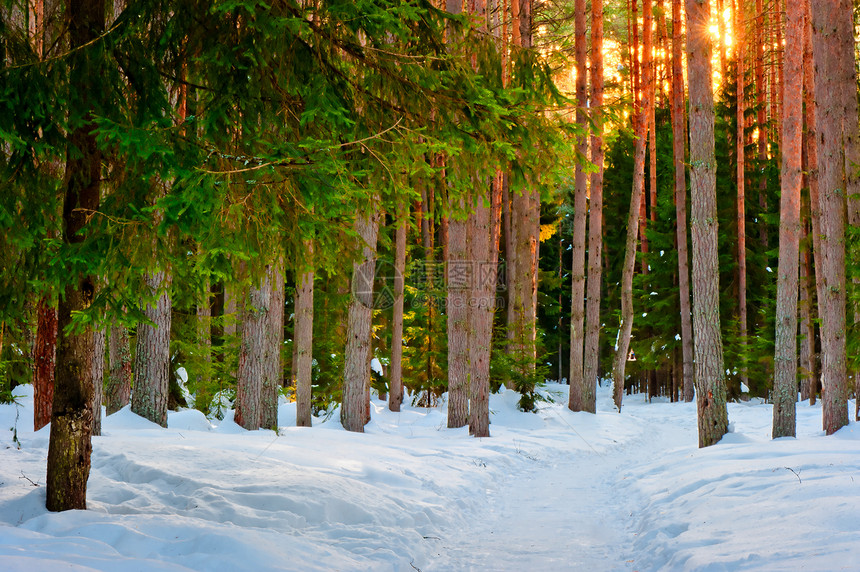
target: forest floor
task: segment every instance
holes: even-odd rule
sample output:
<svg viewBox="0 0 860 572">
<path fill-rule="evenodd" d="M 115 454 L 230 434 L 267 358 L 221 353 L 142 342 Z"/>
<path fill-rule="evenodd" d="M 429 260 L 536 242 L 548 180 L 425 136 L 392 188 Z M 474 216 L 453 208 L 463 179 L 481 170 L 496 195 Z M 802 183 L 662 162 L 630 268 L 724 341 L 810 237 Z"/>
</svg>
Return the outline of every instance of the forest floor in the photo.
<svg viewBox="0 0 860 572">
<path fill-rule="evenodd" d="M 444 571 L 471 570 L 860 570 L 860 424 L 852 423 L 832 437 L 822 435 L 820 405 L 798 404 L 798 438 L 770 440 L 771 406 L 757 401 L 729 405 L 731 431 L 716 447 L 697 449 L 695 405 L 627 396 L 621 415 L 613 410 L 608 388 L 600 389 L 597 415 L 567 411 L 567 386 L 548 384 L 538 414 L 518 412 L 517 394 L 509 391 L 491 396 L 491 438 L 473 440 L 466 429 L 447 430 L 445 402 L 434 408 L 405 407 L 401 413 L 389 413 L 382 402 L 374 401 L 371 422 L 363 435 L 342 431 L 335 414 L 310 429 L 295 428 L 295 404 L 281 403 L 278 431 L 246 432 L 232 422 L 232 414 L 215 423 L 193 410 L 170 412 L 168 429 L 159 428 L 124 409 L 104 420 L 102 437 L 95 437 L 87 510 L 50 514 L 43 507 L 48 428 L 32 432 L 32 387 L 17 387 L 18 405 L 0 405 L 0 570 L 9 571 L 345 570 Z"/>
</svg>

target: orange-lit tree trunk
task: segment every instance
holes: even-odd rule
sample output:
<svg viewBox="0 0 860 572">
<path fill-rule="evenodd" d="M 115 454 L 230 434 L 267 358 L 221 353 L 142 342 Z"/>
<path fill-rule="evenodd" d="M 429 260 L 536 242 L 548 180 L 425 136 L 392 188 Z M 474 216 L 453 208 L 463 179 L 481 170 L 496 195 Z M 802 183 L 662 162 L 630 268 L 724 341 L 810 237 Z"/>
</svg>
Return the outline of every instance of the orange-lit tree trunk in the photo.
<svg viewBox="0 0 860 572">
<path fill-rule="evenodd" d="M 716 164 L 714 144 L 714 107 L 711 64 L 712 50 L 708 29 L 711 3 L 707 0 L 686 0 L 688 81 L 689 85 L 691 211 L 693 282 L 693 316 L 699 437 L 699 447 L 712 445 L 719 441 L 728 429 L 726 390 L 719 312 L 718 224 L 716 202 Z"/>
<path fill-rule="evenodd" d="M 603 0 L 592 0 L 591 101 L 591 117 L 594 130 L 591 140 L 591 160 L 596 169 L 591 175 L 591 188 L 589 206 L 589 242 L 584 363 L 582 402 L 584 411 L 596 413 L 596 388 L 599 364 L 600 311 L 602 256 L 603 179 L 604 165 L 603 132 L 603 100 L 604 96 L 603 59 Z"/>
<path fill-rule="evenodd" d="M 685 402 L 691 402 L 694 397 L 694 378 L 693 337 L 691 311 L 689 259 L 687 236 L 687 205 L 685 152 L 686 126 L 684 109 L 685 93 L 683 74 L 683 23 L 681 15 L 681 0 L 672 0 L 673 35 L 672 112 L 673 142 L 673 158 L 675 170 L 676 237 L 679 266 L 679 288 L 681 323 L 683 383 L 683 393 Z"/>
<path fill-rule="evenodd" d="M 634 167 L 630 211 L 629 209 L 627 235 L 621 285 L 621 322 L 616 347 L 613 368 L 613 394 L 616 407 L 621 410 L 626 363 L 633 323 L 633 295 L 632 286 L 635 263 L 637 230 L 637 221 L 642 220 L 640 208 L 644 184 L 644 168 L 646 136 L 651 103 L 650 98 L 651 67 L 649 58 L 651 51 L 651 0 L 643 0 L 644 25 L 643 30 L 643 95 L 639 114 L 635 115 L 637 137 L 634 158 Z"/>
<path fill-rule="evenodd" d="M 737 171 L 736 175 L 737 197 L 738 276 L 738 313 L 741 338 L 741 347 L 745 348 L 747 335 L 747 271 L 746 238 L 745 161 L 745 145 L 746 141 L 745 130 L 746 123 L 745 118 L 746 103 L 745 98 L 745 52 L 746 54 L 744 4 L 742 0 L 738 0 L 736 7 L 736 35 L 737 39 L 736 56 L 737 75 L 736 80 L 737 101 L 736 106 L 737 111 L 736 150 Z M 743 362 L 740 369 L 742 383 L 749 385 L 746 366 Z M 745 356 L 745 349 L 741 352 Z"/>
<path fill-rule="evenodd" d="M 786 44 L 784 66 L 787 82 L 784 88 L 784 102 L 781 143 L 782 154 L 779 253 L 774 361 L 773 420 L 773 438 L 796 435 L 797 370 L 797 342 L 798 274 L 800 229 L 800 206 L 801 184 L 803 41 L 804 11 L 802 2 L 788 2 L 786 16 Z"/>
<path fill-rule="evenodd" d="M 767 224 L 764 215 L 767 211 L 767 182 L 764 167 L 768 160 L 767 151 L 768 132 L 767 115 L 767 86 L 765 76 L 764 61 L 765 57 L 764 44 L 767 33 L 765 27 L 763 0 L 756 0 L 755 38 L 756 62 L 755 78 L 756 86 L 757 117 L 758 137 L 757 144 L 758 162 L 760 171 L 759 190 L 759 206 L 760 214 L 758 218 L 759 238 L 763 250 L 767 251 L 768 243 Z M 747 308 L 743 307 L 741 313 L 741 333 L 744 343 L 747 336 L 748 321 Z"/>
<path fill-rule="evenodd" d="M 844 113 L 844 95 L 839 91 L 846 88 L 839 74 L 845 68 L 840 59 L 851 55 L 842 52 L 846 42 L 838 35 L 846 29 L 839 21 L 844 15 L 838 2 L 833 0 L 811 0 L 815 86 L 816 138 L 818 142 L 818 175 L 820 215 L 820 263 L 816 266 L 821 273 L 822 287 L 819 291 L 819 314 L 821 325 L 823 423 L 825 433 L 831 434 L 848 424 L 846 342 L 845 212 L 844 159 L 842 140 Z"/>
<path fill-rule="evenodd" d="M 571 293 L 569 408 L 574 411 L 581 411 L 585 409 L 584 399 L 585 385 L 583 357 L 584 352 L 585 270 L 587 190 L 587 175 L 583 164 L 576 163 L 574 181 L 575 186 L 573 231 L 572 242 Z M 586 0 L 576 0 L 574 6 L 575 16 L 576 90 L 577 107 L 576 112 L 576 123 L 581 131 L 577 143 L 577 156 L 585 158 L 588 152 L 587 78 Z"/>
</svg>

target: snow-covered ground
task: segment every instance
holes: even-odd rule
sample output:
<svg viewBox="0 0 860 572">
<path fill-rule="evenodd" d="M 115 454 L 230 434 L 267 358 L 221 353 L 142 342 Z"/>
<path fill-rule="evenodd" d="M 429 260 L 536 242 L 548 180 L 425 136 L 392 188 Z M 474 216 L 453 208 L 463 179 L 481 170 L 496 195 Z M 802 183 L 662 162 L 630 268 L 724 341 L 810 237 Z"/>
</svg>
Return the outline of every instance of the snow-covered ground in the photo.
<svg viewBox="0 0 860 572">
<path fill-rule="evenodd" d="M 366 434 L 347 433 L 334 417 L 309 429 L 295 428 L 295 405 L 280 405 L 280 431 L 243 431 L 228 418 L 215 427 L 197 411 L 170 413 L 168 429 L 162 429 L 125 410 L 103 420 L 103 436 L 95 438 L 87 510 L 50 514 L 44 509 L 48 428 L 32 432 L 32 388 L 18 387 L 19 405 L 0 405 L 0 571 L 67 571 L 290 570 L 302 571 L 611 570 L 860 570 L 860 424 L 853 423 L 830 438 L 822 435 L 820 406 L 798 405 L 798 439 L 770 440 L 771 406 L 754 402 L 729 405 L 732 432 L 714 447 L 697 450 L 694 404 L 645 403 L 642 396 L 627 397 L 622 415 L 612 411 L 609 390 L 600 390 L 597 416 L 567 411 L 567 387 L 550 384 L 545 391 L 556 403 L 543 403 L 537 415 L 516 411 L 517 394 L 509 392 L 491 396 L 491 439 L 470 439 L 467 429 L 447 430 L 445 405 L 435 409 L 407 407 L 397 415 L 376 400 Z M 20 446 L 12 440 L 15 426 Z"/>
</svg>

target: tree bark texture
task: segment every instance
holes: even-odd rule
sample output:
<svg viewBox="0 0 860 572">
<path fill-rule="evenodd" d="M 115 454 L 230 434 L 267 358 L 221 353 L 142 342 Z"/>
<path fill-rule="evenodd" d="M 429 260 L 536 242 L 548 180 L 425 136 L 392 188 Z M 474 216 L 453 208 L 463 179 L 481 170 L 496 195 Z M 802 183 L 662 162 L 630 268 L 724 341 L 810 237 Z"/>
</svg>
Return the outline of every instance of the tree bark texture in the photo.
<svg viewBox="0 0 860 572">
<path fill-rule="evenodd" d="M 59 302 L 57 352 L 46 481 L 46 508 L 51 511 L 86 509 L 86 487 L 90 469 L 93 395 L 92 364 L 94 350 L 93 334 L 89 327 L 78 333 L 68 333 L 67 328 L 75 312 L 86 310 L 92 304 L 95 288 L 92 277 L 79 275 L 72 278 Z M 67 245 L 84 241 L 89 212 L 98 209 L 100 196 L 101 154 L 98 149 L 92 125 L 84 123 L 71 131 L 68 142 L 63 209 L 63 240 Z M 70 0 L 67 17 L 70 48 L 83 47 L 100 35 L 104 28 L 104 4 L 102 0 L 87 2 Z M 89 58 L 88 50 L 81 48 L 70 60 L 71 76 L 80 111 L 87 117 L 93 108 L 89 90 L 95 79 L 101 72 L 98 60 Z"/>
<path fill-rule="evenodd" d="M 700 447 L 716 444 L 728 430 L 728 423 L 719 306 L 718 228 L 716 202 L 716 169 L 714 133 L 714 110 L 711 63 L 712 49 L 708 29 L 710 2 L 706 0 L 686 0 L 688 40 L 687 46 L 690 118 L 691 223 L 692 233 L 693 291 L 693 326 L 694 330 L 699 440 Z"/>
<path fill-rule="evenodd" d="M 819 314 L 821 326 L 823 426 L 826 433 L 831 434 L 848 424 L 847 395 L 846 333 L 845 230 L 845 189 L 843 176 L 844 162 L 842 134 L 844 115 L 843 96 L 839 91 L 845 87 L 840 80 L 841 58 L 850 56 L 842 53 L 844 42 L 838 33 L 845 28 L 838 21 L 843 15 L 839 0 L 811 0 L 815 90 L 816 137 L 818 144 L 818 183 L 820 214 L 820 263 L 816 265 L 821 272 L 821 288 L 819 292 Z"/>
<path fill-rule="evenodd" d="M 408 206 L 404 203 L 398 207 L 398 219 L 395 231 L 394 284 L 394 298 L 392 332 L 389 392 L 389 411 L 399 412 L 403 399 L 402 367 L 403 341 L 404 294 L 406 263 L 406 250 L 408 215 Z"/>
<path fill-rule="evenodd" d="M 161 270 L 146 275 L 145 280 L 151 292 L 157 297 L 154 305 L 147 304 L 143 313 L 151 323 L 140 323 L 137 329 L 136 355 L 134 367 L 134 385 L 132 395 L 132 411 L 137 414 L 163 427 L 167 427 L 167 405 L 170 374 L 171 376 L 169 345 L 171 325 L 172 304 L 169 292 L 171 277 L 167 271 Z"/>
<path fill-rule="evenodd" d="M 97 436 L 101 436 L 102 409 L 102 405 L 104 393 L 104 368 L 105 354 L 106 332 L 103 328 L 93 332 L 93 348 L 94 353 L 92 366 L 93 388 L 93 416 L 92 435 Z"/>
<path fill-rule="evenodd" d="M 469 296 L 474 267 L 473 260 L 469 260 L 468 235 L 469 221 L 461 215 L 449 220 L 449 238 L 447 268 L 447 323 L 448 345 L 448 414 L 447 427 L 452 428 L 463 427 L 469 422 L 469 373 L 468 369 L 469 347 Z M 460 211 L 465 208 L 465 200 L 460 200 Z"/>
<path fill-rule="evenodd" d="M 196 308 L 197 324 L 197 349 L 200 353 L 201 368 L 195 374 L 198 386 L 204 387 L 208 386 L 211 379 L 212 342 L 211 329 L 211 298 L 210 285 L 208 279 L 205 282 L 202 296 Z"/>
<path fill-rule="evenodd" d="M 263 358 L 261 408 L 261 414 L 260 427 L 277 430 L 278 424 L 278 406 L 280 391 L 283 380 L 283 365 L 281 357 L 281 353 L 284 337 L 284 306 L 285 298 L 284 271 L 284 256 L 280 255 L 269 267 L 267 279 L 270 285 L 270 298 L 266 315 L 266 338 Z"/>
<path fill-rule="evenodd" d="M 797 368 L 797 329 L 800 215 L 801 184 L 803 41 L 804 11 L 802 2 L 789 2 L 786 13 L 786 49 L 784 53 L 784 72 L 786 76 L 783 98 L 781 149 L 782 154 L 780 224 L 774 369 L 773 414 L 773 438 L 796 435 Z"/>
<path fill-rule="evenodd" d="M 575 167 L 574 183 L 575 183 L 572 248 L 570 346 L 569 402 L 568 407 L 573 411 L 581 411 L 585 409 L 584 398 L 585 389 L 584 366 L 584 334 L 585 290 L 586 279 L 585 272 L 587 189 L 587 175 L 584 165 L 578 160 Z M 577 155 L 584 161 L 588 151 L 587 49 L 586 28 L 586 0 L 576 0 L 574 5 L 575 15 L 576 91 L 577 106 L 576 113 L 576 123 L 581 131 L 576 145 Z"/>
<path fill-rule="evenodd" d="M 652 33 L 651 29 L 652 13 L 650 0 L 643 0 L 643 44 L 642 81 L 643 86 L 642 99 L 636 119 L 635 131 L 637 135 L 635 146 L 633 181 L 626 242 L 624 264 L 622 271 L 621 292 L 621 320 L 613 366 L 613 395 L 616 407 L 620 412 L 622 403 L 627 358 L 634 317 L 632 287 L 635 265 L 637 233 L 642 229 L 636 223 L 644 220 L 641 210 L 641 200 L 644 187 L 644 173 L 645 149 L 651 105 L 651 73 L 650 58 Z"/>
<path fill-rule="evenodd" d="M 683 59 L 684 40 L 682 35 L 683 25 L 681 14 L 681 0 L 672 0 L 673 36 L 672 108 L 673 156 L 675 171 L 675 181 L 674 186 L 676 209 L 676 241 L 679 267 L 678 278 L 679 287 L 681 334 L 682 342 L 683 394 L 685 402 L 692 402 L 694 395 L 694 352 L 690 290 L 689 256 L 687 236 L 687 204 L 685 146 L 686 136 L 686 126 L 684 106 L 685 90 L 682 65 Z"/>
<path fill-rule="evenodd" d="M 315 273 L 313 265 L 313 245 L 311 241 L 306 241 L 307 263 L 298 265 L 301 278 L 297 291 L 295 306 L 295 333 L 294 340 L 296 352 L 296 390 L 297 412 L 297 426 L 311 427 L 312 421 L 312 360 L 314 309 L 314 285 Z"/>
<path fill-rule="evenodd" d="M 34 358 L 34 430 L 38 431 L 50 422 L 53 399 L 54 377 L 56 361 L 57 327 L 57 310 L 49 298 L 43 297 L 37 304 L 36 313 L 37 321 Z"/>
<path fill-rule="evenodd" d="M 261 279 L 259 284 L 250 287 L 243 316 L 242 335 L 239 357 L 237 378 L 234 422 L 248 430 L 256 430 L 262 426 L 263 414 L 263 383 L 265 364 L 265 356 L 268 343 L 268 315 L 272 298 L 271 273 L 267 267 L 265 276 Z"/>
<path fill-rule="evenodd" d="M 745 100 L 745 22 L 743 2 L 738 1 L 736 20 L 737 38 L 736 61 L 737 68 L 736 87 L 737 91 L 736 116 L 737 122 L 736 137 L 737 171 L 736 175 L 737 197 L 738 276 L 738 313 L 742 347 L 745 347 L 747 334 L 747 272 L 746 239 L 745 160 L 745 111 L 746 107 Z M 741 381 L 748 385 L 749 382 L 745 365 L 741 363 Z"/>
<path fill-rule="evenodd" d="M 588 267 L 582 401 L 582 411 L 596 413 L 596 390 L 600 352 L 599 341 L 601 328 L 600 319 L 601 278 L 602 271 L 603 191 L 604 156 L 603 141 L 603 91 L 604 87 L 603 68 L 603 0 L 592 0 L 591 111 L 594 130 L 591 139 L 591 161 L 597 169 L 591 174 L 591 184 L 589 206 L 589 220 Z"/>
<path fill-rule="evenodd" d="M 370 378 L 369 365 L 370 361 L 371 331 L 373 300 L 373 282 L 379 221 L 379 211 L 357 216 L 355 223 L 355 230 L 363 243 L 361 258 L 353 263 L 352 290 L 353 295 L 349 305 L 348 315 L 341 413 L 341 422 L 346 431 L 363 432 L 366 419 L 366 393 Z"/>
<path fill-rule="evenodd" d="M 109 374 L 105 386 L 104 397 L 107 415 L 113 414 L 129 403 L 131 395 L 132 364 L 130 343 L 128 330 L 123 326 L 114 323 L 111 327 L 109 339 Z"/>
</svg>

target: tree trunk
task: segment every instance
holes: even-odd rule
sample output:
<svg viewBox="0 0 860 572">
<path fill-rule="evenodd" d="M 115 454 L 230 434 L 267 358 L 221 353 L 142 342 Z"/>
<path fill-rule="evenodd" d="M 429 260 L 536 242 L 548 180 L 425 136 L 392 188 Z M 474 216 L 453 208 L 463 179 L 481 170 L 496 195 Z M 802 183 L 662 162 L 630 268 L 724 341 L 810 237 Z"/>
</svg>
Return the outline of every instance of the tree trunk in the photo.
<svg viewBox="0 0 860 572">
<path fill-rule="evenodd" d="M 651 29 L 652 14 L 651 7 L 651 0 L 643 0 L 643 54 L 642 71 L 643 94 L 640 112 L 636 117 L 635 131 L 637 135 L 635 147 L 633 181 L 621 285 L 621 322 L 616 347 L 613 369 L 613 394 L 616 407 L 620 412 L 622 404 L 626 363 L 634 317 L 632 287 L 635 264 L 637 229 L 637 221 L 642 221 L 641 200 L 644 184 L 644 167 L 646 138 L 651 106 L 651 72 L 650 59 L 652 34 Z"/>
<path fill-rule="evenodd" d="M 373 283 L 379 219 L 379 211 L 357 216 L 355 222 L 355 231 L 363 242 L 361 259 L 353 263 L 352 290 L 353 295 L 349 305 L 344 370 L 343 394 L 341 412 L 341 421 L 344 428 L 350 431 L 363 432 L 367 413 L 366 402 L 367 388 L 370 377 L 370 343 L 373 303 Z"/>
<path fill-rule="evenodd" d="M 50 422 L 53 398 L 54 376 L 56 360 L 57 328 L 57 309 L 47 297 L 43 297 L 38 303 L 36 311 L 37 319 L 36 335 L 34 357 L 34 430 L 38 431 Z"/>
<path fill-rule="evenodd" d="M 92 378 L 93 334 L 89 327 L 71 334 L 67 329 L 74 313 L 86 310 L 92 304 L 95 288 L 91 277 L 79 275 L 71 278 L 59 303 L 57 355 L 46 478 L 46 508 L 51 511 L 86 509 L 86 486 L 90 470 L 93 384 Z M 70 132 L 67 153 L 63 211 L 63 240 L 67 245 L 84 241 L 89 212 L 99 209 L 101 157 L 91 123 L 80 125 Z M 100 35 L 104 28 L 104 4 L 102 0 L 83 2 L 70 0 L 67 16 L 70 48 L 82 48 L 72 55 L 70 62 L 74 84 L 72 91 L 81 98 L 77 103 L 82 117 L 89 118 L 94 103 L 90 101 L 91 87 L 101 73 L 98 60 L 88 57 L 86 46 Z"/>
<path fill-rule="evenodd" d="M 756 31 L 755 35 L 756 63 L 756 82 L 758 135 L 757 148 L 759 165 L 761 171 L 759 183 L 759 200 L 760 216 L 758 217 L 759 239 L 764 251 L 768 249 L 768 235 L 766 219 L 763 215 L 767 212 L 767 180 L 763 169 L 768 160 L 767 142 L 768 138 L 767 109 L 767 89 L 765 77 L 764 61 L 765 55 L 764 48 L 765 34 L 763 0 L 756 0 Z M 742 344 L 746 346 L 747 328 L 747 315 L 746 308 L 743 308 L 741 323 L 742 331 Z"/>
<path fill-rule="evenodd" d="M 204 285 L 202 298 L 197 305 L 196 309 L 197 323 L 197 350 L 201 355 L 201 362 L 199 371 L 195 373 L 198 387 L 209 387 L 211 379 L 211 360 L 212 356 L 211 345 L 212 336 L 211 335 L 211 299 L 210 284 L 207 277 Z"/>
<path fill-rule="evenodd" d="M 267 279 L 271 286 L 270 293 L 270 298 L 266 315 L 266 337 L 262 371 L 263 375 L 262 382 L 261 417 L 260 424 L 261 428 L 278 430 L 278 404 L 283 378 L 283 365 L 281 357 L 281 350 L 284 338 L 284 264 L 283 255 L 278 255 L 275 261 L 269 266 Z"/>
<path fill-rule="evenodd" d="M 104 392 L 104 371 L 105 349 L 106 336 L 105 329 L 103 328 L 93 332 L 93 339 L 94 353 L 92 366 L 93 386 L 93 415 L 92 436 L 101 436 L 102 407 Z"/>
<path fill-rule="evenodd" d="M 306 265 L 298 264 L 298 269 L 301 279 L 297 290 L 295 306 L 295 329 L 294 342 L 296 351 L 295 355 L 297 418 L 297 426 L 309 428 L 312 424 L 312 361 L 314 309 L 314 285 L 315 273 L 313 263 L 313 242 L 307 239 L 305 246 L 307 257 Z"/>
<path fill-rule="evenodd" d="M 128 331 L 124 326 L 114 324 L 111 328 L 109 339 L 109 375 L 105 390 L 105 399 L 107 415 L 113 414 L 129 403 L 131 395 L 132 364 L 130 343 Z"/>
<path fill-rule="evenodd" d="M 272 297 L 271 275 L 267 267 L 266 274 L 261 280 L 258 286 L 251 286 L 248 293 L 247 304 L 243 313 L 242 336 L 238 365 L 235 406 L 235 422 L 249 431 L 261 428 L 262 418 L 263 382 L 267 341 L 267 316 Z"/>
<path fill-rule="evenodd" d="M 464 427 L 469 421 L 469 383 L 468 368 L 469 346 L 469 290 L 473 277 L 474 261 L 469 259 L 468 244 L 468 221 L 463 213 L 449 220 L 449 239 L 447 269 L 447 290 L 448 376 L 448 428 Z M 460 211 L 465 208 L 466 200 L 460 199 Z"/>
<path fill-rule="evenodd" d="M 587 192 L 587 174 L 583 165 L 578 161 L 575 168 L 574 224 L 572 241 L 571 296 L 569 400 L 568 407 L 573 411 L 583 411 L 586 407 L 584 400 L 586 392 L 583 361 L 584 355 L 585 265 Z M 576 123 L 582 133 L 577 141 L 577 156 L 584 158 L 588 155 L 587 77 L 586 0 L 575 0 L 575 24 L 576 80 L 576 96 L 577 100 Z"/>
<path fill-rule="evenodd" d="M 719 313 L 718 224 L 716 204 L 716 164 L 714 144 L 714 110 L 711 63 L 712 51 L 708 28 L 711 3 L 707 0 L 687 0 L 686 7 L 688 38 L 687 46 L 690 118 L 691 211 L 693 278 L 693 316 L 699 436 L 699 447 L 716 444 L 728 430 L 725 383 Z"/>
<path fill-rule="evenodd" d="M 398 211 L 398 219 L 395 231 L 394 285 L 394 298 L 390 371 L 389 398 L 389 410 L 393 412 L 399 412 L 403 399 L 402 368 L 403 340 L 404 286 L 406 266 L 406 248 L 408 213 L 408 206 L 404 203 L 400 203 Z"/>
<path fill-rule="evenodd" d="M 170 338 L 172 306 L 169 292 L 171 277 L 168 272 L 162 270 L 146 275 L 145 280 L 150 290 L 157 298 L 154 306 L 147 304 L 143 313 L 152 324 L 140 323 L 137 329 L 136 356 L 134 367 L 134 386 L 132 396 L 132 411 L 140 416 L 167 428 L 167 406 L 170 370 L 169 342 Z"/>
<path fill-rule="evenodd" d="M 736 116 L 737 124 L 736 143 L 737 165 L 736 183 L 737 187 L 737 226 L 738 248 L 738 308 L 741 339 L 742 355 L 746 356 L 747 320 L 747 277 L 745 193 L 745 74 L 744 65 L 745 43 L 745 22 L 743 2 L 738 1 L 736 18 L 737 40 L 736 56 L 737 72 L 736 84 L 737 88 L 737 112 Z M 749 384 L 746 366 L 744 361 L 741 365 L 741 381 L 745 384 Z"/>
<path fill-rule="evenodd" d="M 685 150 L 686 128 L 684 109 L 685 94 L 682 65 L 683 37 L 683 24 L 681 16 L 681 0 L 672 0 L 673 20 L 673 51 L 672 98 L 673 157 L 675 170 L 676 236 L 679 270 L 679 285 L 683 379 L 683 394 L 685 402 L 691 402 L 694 397 L 694 379 L 693 338 L 691 314 L 689 259 L 687 236 L 687 206 Z"/>
<path fill-rule="evenodd" d="M 784 67 L 787 81 L 784 87 L 784 109 L 782 115 L 781 151 L 782 156 L 780 224 L 774 369 L 773 414 L 773 438 L 796 435 L 797 366 L 797 327 L 801 181 L 803 42 L 804 11 L 802 2 L 789 2 L 786 14 L 786 45 Z"/>
<path fill-rule="evenodd" d="M 846 87 L 840 80 L 842 50 L 845 44 L 839 33 L 845 29 L 838 21 L 845 15 L 839 10 L 841 4 L 832 0 L 811 0 L 813 33 L 815 84 L 815 97 L 818 150 L 818 175 L 820 214 L 820 265 L 822 287 L 819 293 L 819 315 L 821 323 L 823 424 L 826 434 L 831 434 L 848 424 L 847 398 L 846 329 L 845 228 L 845 188 L 843 184 L 844 156 L 842 146 L 842 126 L 844 118 L 844 96 L 839 92 Z"/>
<path fill-rule="evenodd" d="M 604 86 L 603 69 L 603 0 L 592 0 L 591 107 L 594 130 L 591 140 L 591 160 L 597 169 L 591 174 L 591 186 L 589 212 L 589 242 L 585 345 L 582 401 L 584 410 L 592 413 L 596 412 L 596 388 L 600 354 L 599 340 L 601 328 L 600 317 L 602 241 L 604 151 L 603 146 L 603 90 Z"/>
</svg>

